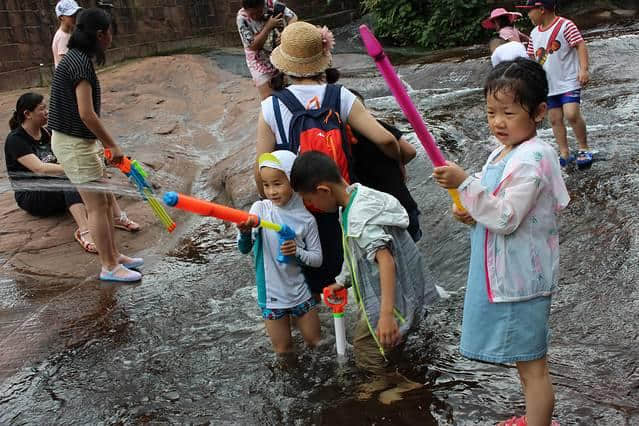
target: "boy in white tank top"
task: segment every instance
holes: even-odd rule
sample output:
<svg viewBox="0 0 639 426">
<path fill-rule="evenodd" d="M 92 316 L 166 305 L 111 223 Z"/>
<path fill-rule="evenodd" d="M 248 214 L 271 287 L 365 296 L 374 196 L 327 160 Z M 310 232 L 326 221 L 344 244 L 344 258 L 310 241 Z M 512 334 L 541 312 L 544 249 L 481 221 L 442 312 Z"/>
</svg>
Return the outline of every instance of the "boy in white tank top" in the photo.
<svg viewBox="0 0 639 426">
<path fill-rule="evenodd" d="M 557 16 L 555 12 L 555 0 L 527 0 L 526 4 L 516 7 L 527 9 L 529 18 L 536 27 L 532 30 L 527 52 L 530 57 L 540 63 L 546 72 L 549 86 L 548 110 L 553 132 L 560 149 L 560 163 L 563 168 L 576 159 L 570 153 L 564 121 L 565 117 L 572 127 L 579 145 L 579 153 L 576 161 L 579 169 L 591 167 L 593 153 L 588 146 L 586 126 L 580 110 L 581 90 L 589 81 L 589 66 L 588 51 L 584 40 L 575 24 L 570 20 Z"/>
</svg>

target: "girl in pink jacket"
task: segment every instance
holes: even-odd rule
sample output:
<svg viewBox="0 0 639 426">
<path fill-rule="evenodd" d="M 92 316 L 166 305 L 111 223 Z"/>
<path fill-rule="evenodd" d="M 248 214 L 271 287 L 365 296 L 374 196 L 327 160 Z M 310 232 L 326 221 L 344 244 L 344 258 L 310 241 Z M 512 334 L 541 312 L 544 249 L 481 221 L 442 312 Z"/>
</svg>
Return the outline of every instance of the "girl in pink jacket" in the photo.
<svg viewBox="0 0 639 426">
<path fill-rule="evenodd" d="M 567 206 L 569 199 L 554 148 L 536 138 L 537 126 L 545 117 L 548 86 L 544 69 L 534 61 L 519 58 L 514 61 L 502 62 L 489 74 L 484 89 L 489 127 L 500 145 L 490 156 L 481 173 L 472 176 L 452 162 L 434 169 L 434 177 L 442 187 L 458 189 L 466 212 L 453 209 L 455 218 L 471 226 L 471 255 L 463 318 L 460 351 L 466 357 L 481 361 L 503 364 L 515 363 L 521 379 L 526 402 L 526 416 L 513 418 L 499 424 L 509 426 L 550 426 L 554 403 L 554 396 L 546 358 L 549 334 L 549 319 L 551 296 L 557 287 L 559 275 L 559 245 L 557 212 Z"/>
</svg>

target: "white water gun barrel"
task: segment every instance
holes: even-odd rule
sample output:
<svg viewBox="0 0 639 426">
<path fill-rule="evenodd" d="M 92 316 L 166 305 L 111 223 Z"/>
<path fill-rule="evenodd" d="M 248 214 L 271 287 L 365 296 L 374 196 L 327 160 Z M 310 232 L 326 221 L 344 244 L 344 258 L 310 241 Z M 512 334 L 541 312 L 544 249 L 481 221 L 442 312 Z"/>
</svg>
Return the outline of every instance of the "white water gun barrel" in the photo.
<svg viewBox="0 0 639 426">
<path fill-rule="evenodd" d="M 345 328 L 344 313 L 333 313 L 335 331 L 336 347 L 338 357 L 346 358 L 346 341 Z"/>
<path fill-rule="evenodd" d="M 323 291 L 324 300 L 325 304 L 330 307 L 333 313 L 335 332 L 337 359 L 340 364 L 344 363 L 347 360 L 346 355 L 346 342 L 345 327 L 344 308 L 347 303 L 348 295 L 347 290 L 343 288 L 336 290 L 333 295 L 328 286 Z"/>
</svg>

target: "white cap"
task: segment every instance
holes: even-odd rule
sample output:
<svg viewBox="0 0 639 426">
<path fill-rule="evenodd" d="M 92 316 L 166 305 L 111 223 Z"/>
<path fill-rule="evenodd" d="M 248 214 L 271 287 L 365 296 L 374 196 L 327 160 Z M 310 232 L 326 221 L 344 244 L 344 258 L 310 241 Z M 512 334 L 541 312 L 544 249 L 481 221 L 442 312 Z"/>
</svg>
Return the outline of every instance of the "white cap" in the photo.
<svg viewBox="0 0 639 426">
<path fill-rule="evenodd" d="M 78 11 L 82 9 L 74 0 L 60 0 L 56 6 L 55 10 L 58 18 L 62 16 L 71 16 L 75 15 Z"/>
<path fill-rule="evenodd" d="M 296 158 L 296 155 L 289 151 L 285 150 L 279 150 L 268 153 L 261 154 L 258 160 L 259 168 L 267 167 L 279 170 L 285 173 L 289 180 L 293 164 Z"/>
</svg>

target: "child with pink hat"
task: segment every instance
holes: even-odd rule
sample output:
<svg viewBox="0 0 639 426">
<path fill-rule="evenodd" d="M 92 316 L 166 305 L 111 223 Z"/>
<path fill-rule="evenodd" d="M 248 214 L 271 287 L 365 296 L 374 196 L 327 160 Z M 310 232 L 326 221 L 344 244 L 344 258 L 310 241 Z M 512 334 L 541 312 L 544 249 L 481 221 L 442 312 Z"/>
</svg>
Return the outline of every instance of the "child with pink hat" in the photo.
<svg viewBox="0 0 639 426">
<path fill-rule="evenodd" d="M 514 41 L 524 43 L 524 44 L 529 42 L 529 37 L 517 30 L 513 25 L 516 20 L 522 17 L 522 14 L 517 12 L 509 12 L 503 8 L 497 8 L 492 11 L 489 17 L 483 20 L 481 24 L 484 29 L 495 30 L 499 33 L 499 37 L 508 41 Z"/>
</svg>

